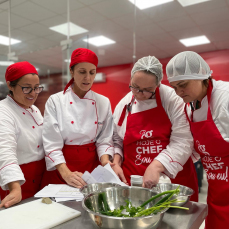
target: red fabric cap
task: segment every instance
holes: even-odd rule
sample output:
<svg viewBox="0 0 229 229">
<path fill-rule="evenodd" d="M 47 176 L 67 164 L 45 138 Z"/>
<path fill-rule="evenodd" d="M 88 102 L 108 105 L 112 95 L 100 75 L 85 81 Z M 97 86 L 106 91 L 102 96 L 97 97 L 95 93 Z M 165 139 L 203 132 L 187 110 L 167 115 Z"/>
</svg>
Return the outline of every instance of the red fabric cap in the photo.
<svg viewBox="0 0 229 229">
<path fill-rule="evenodd" d="M 37 74 L 38 76 L 38 73 L 36 69 L 33 65 L 26 61 L 22 61 L 24 62 L 18 62 L 9 66 L 6 70 L 5 76 L 5 80 L 8 81 L 13 81 L 18 79 L 27 74 Z"/>
<path fill-rule="evenodd" d="M 79 48 L 77 49 L 76 49 L 72 52 L 70 66 L 71 67 L 78 63 L 86 62 L 91 63 L 95 65 L 97 68 L 98 62 L 98 58 L 94 52 L 88 49 L 84 48 Z"/>
<path fill-rule="evenodd" d="M 98 58 L 94 52 L 88 49 L 84 48 L 78 48 L 73 51 L 71 57 L 70 67 L 74 66 L 76 64 L 84 62 L 90 63 L 95 65 L 97 69 L 98 62 Z M 74 81 L 74 78 L 72 78 L 65 87 L 63 94 L 64 93 L 68 88 Z"/>
</svg>

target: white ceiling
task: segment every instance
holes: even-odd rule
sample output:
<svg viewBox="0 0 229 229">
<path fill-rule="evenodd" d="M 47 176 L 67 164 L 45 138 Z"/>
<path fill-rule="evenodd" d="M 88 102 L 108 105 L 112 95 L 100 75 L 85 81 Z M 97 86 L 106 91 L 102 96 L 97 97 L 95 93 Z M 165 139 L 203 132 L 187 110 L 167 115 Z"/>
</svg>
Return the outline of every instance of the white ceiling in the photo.
<svg viewBox="0 0 229 229">
<path fill-rule="evenodd" d="M 171 57 L 181 51 L 190 50 L 198 52 L 204 52 L 225 49 L 229 49 L 229 0 L 213 0 L 198 4 L 186 7 L 182 7 L 177 0 L 171 2 L 144 10 L 137 9 L 136 34 L 136 53 L 137 59 L 147 55 L 153 55 L 159 58 Z M 62 62 L 62 54 L 60 42 L 67 39 L 66 36 L 57 33 L 49 29 L 49 27 L 67 22 L 67 0 L 11 0 L 11 32 L 12 38 L 18 39 L 23 42 L 13 45 L 11 51 L 16 53 L 20 60 L 28 60 L 43 71 L 44 75 L 48 68 L 51 72 L 61 72 Z M 134 5 L 127 0 L 70 0 L 70 21 L 88 30 L 90 32 L 80 35 L 71 37 L 75 42 L 86 35 L 90 37 L 97 35 L 103 35 L 117 42 L 108 46 L 97 47 L 90 45 L 89 48 L 96 52 L 99 57 L 99 66 L 107 66 L 128 63 L 132 63 L 133 48 Z M 210 39 L 211 43 L 187 48 L 180 43 L 178 39 L 204 35 Z M 0 35 L 8 36 L 8 2 L 0 4 Z M 0 55 L 5 56 L 8 52 L 8 47 L 0 44 Z M 74 47 L 85 45 L 83 42 L 77 42 Z"/>
</svg>

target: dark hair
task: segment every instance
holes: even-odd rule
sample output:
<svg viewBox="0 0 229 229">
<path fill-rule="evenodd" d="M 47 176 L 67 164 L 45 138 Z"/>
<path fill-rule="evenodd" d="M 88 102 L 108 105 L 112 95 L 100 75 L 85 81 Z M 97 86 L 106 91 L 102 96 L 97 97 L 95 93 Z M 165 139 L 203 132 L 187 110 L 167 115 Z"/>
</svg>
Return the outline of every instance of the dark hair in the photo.
<svg viewBox="0 0 229 229">
<path fill-rule="evenodd" d="M 8 84 L 12 87 L 15 87 L 17 85 L 21 78 L 19 78 L 13 81 L 10 81 L 10 84 Z M 9 93 L 12 97 L 13 95 L 13 91 L 9 90 Z"/>
<path fill-rule="evenodd" d="M 207 79 L 203 80 L 203 85 L 207 88 L 208 88 L 209 82 L 210 79 L 211 81 L 211 77 L 210 77 Z"/>
<path fill-rule="evenodd" d="M 70 67 L 73 72 L 74 72 L 74 67 L 78 64 L 76 64 Z"/>
</svg>

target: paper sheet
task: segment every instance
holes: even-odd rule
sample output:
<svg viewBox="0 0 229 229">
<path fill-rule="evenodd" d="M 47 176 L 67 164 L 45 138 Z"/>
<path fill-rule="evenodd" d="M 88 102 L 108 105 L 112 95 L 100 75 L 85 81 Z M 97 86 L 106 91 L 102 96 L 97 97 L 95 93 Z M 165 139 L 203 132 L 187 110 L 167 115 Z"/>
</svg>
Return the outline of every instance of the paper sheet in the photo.
<svg viewBox="0 0 229 229">
<path fill-rule="evenodd" d="M 59 198 L 61 197 L 56 197 L 55 200 L 57 202 L 71 201 L 73 200 L 78 201 L 82 201 L 74 198 L 65 198 L 63 197 Z"/>
<path fill-rule="evenodd" d="M 93 177 L 88 171 L 85 171 L 81 178 L 88 184 L 97 183 L 97 182 Z"/>
<path fill-rule="evenodd" d="M 83 194 L 80 193 L 78 188 L 75 188 L 65 184 L 59 184 L 55 185 L 53 184 L 49 184 L 49 185 L 45 187 L 37 193 L 36 192 L 35 197 L 57 197 L 79 199 L 83 200 Z"/>
</svg>

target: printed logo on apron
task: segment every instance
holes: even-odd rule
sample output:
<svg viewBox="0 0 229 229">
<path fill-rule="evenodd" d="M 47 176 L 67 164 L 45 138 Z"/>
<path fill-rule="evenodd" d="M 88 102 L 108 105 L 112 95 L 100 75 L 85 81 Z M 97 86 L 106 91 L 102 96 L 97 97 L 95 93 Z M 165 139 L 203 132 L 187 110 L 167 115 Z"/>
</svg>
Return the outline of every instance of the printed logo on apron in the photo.
<svg viewBox="0 0 229 229">
<path fill-rule="evenodd" d="M 196 144 L 198 148 L 199 152 L 200 152 L 203 154 L 202 159 L 201 159 L 205 169 L 208 181 L 209 180 L 222 180 L 228 182 L 228 166 L 225 166 L 224 162 L 223 162 L 221 157 L 214 156 L 210 156 L 210 155 L 207 151 L 206 153 L 206 149 L 205 145 L 201 145 L 199 141 L 200 140 L 196 140 Z"/>
</svg>

